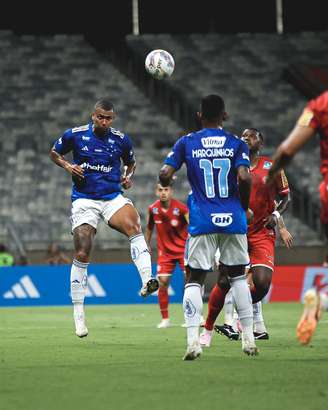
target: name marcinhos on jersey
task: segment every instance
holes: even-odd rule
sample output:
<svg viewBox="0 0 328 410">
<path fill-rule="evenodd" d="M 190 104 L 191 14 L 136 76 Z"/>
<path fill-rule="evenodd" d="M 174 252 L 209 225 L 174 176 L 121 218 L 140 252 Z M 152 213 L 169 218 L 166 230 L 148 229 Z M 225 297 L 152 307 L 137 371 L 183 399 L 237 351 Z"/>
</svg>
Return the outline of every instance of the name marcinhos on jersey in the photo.
<svg viewBox="0 0 328 410">
<path fill-rule="evenodd" d="M 234 155 L 234 149 L 232 148 L 209 148 L 207 149 L 196 149 L 192 150 L 192 156 L 193 158 L 197 158 L 210 157 L 210 158 L 217 157 L 233 157 Z"/>
<path fill-rule="evenodd" d="M 79 166 L 81 166 L 81 168 L 94 171 L 98 171 L 106 173 L 109 173 L 112 169 L 112 167 L 111 166 L 99 165 L 101 164 L 93 165 L 89 164 L 91 163 L 85 162 Z"/>
</svg>

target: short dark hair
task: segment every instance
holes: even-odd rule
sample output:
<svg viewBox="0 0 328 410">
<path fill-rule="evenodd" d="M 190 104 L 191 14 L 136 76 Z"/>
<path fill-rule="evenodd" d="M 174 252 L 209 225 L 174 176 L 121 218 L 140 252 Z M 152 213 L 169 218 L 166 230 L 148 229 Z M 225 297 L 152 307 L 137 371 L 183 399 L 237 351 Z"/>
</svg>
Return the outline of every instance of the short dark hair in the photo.
<svg viewBox="0 0 328 410">
<path fill-rule="evenodd" d="M 106 111 L 114 111 L 114 106 L 112 102 L 107 98 L 100 98 L 96 103 L 94 107 L 95 109 L 100 108 Z"/>
<path fill-rule="evenodd" d="M 208 120 L 214 120 L 222 118 L 223 115 L 225 111 L 225 104 L 223 99 L 221 96 L 212 94 L 204 97 L 201 102 L 201 111 L 203 119 Z"/>
<path fill-rule="evenodd" d="M 173 188 L 174 183 L 175 179 L 171 178 L 168 185 L 166 186 L 169 187 Z M 161 181 L 158 179 L 156 184 L 162 186 Z"/>
<path fill-rule="evenodd" d="M 262 133 L 256 128 L 250 127 L 247 128 L 246 127 L 242 133 L 243 134 L 246 130 L 253 131 L 257 136 L 257 138 L 258 136 L 263 143 L 264 141 L 264 137 Z"/>
</svg>

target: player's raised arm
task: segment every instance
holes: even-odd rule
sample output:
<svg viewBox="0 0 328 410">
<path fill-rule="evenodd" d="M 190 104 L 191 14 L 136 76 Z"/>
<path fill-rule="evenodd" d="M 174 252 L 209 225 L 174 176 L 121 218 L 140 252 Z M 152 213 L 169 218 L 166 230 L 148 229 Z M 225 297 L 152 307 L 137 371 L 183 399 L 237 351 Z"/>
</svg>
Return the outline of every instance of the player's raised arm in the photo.
<svg viewBox="0 0 328 410">
<path fill-rule="evenodd" d="M 247 211 L 249 204 L 250 197 L 251 187 L 252 182 L 251 177 L 249 170 L 249 168 L 245 166 L 239 166 L 237 171 L 238 181 L 238 187 L 241 204 L 244 210 Z"/>
<path fill-rule="evenodd" d="M 136 167 L 136 163 L 135 161 L 126 166 L 125 164 L 121 180 L 121 184 L 124 189 L 128 189 L 132 187 L 132 181 L 131 179 L 134 174 Z"/>
<path fill-rule="evenodd" d="M 151 241 L 154 225 L 154 221 L 153 216 L 149 208 L 148 209 L 147 224 L 146 226 L 145 239 L 149 249 L 150 252 L 151 250 Z"/>
<path fill-rule="evenodd" d="M 84 179 L 83 168 L 76 164 L 72 164 L 68 161 L 65 159 L 64 155 L 60 154 L 56 149 L 56 144 L 50 151 L 49 155 L 52 161 L 59 166 L 63 168 L 69 173 L 73 176 L 78 177 Z"/>
<path fill-rule="evenodd" d="M 135 172 L 136 166 L 136 162 L 133 148 L 132 143 L 129 137 L 125 133 L 124 140 L 124 151 L 122 156 L 122 160 L 124 165 L 123 173 L 121 179 L 121 184 L 124 189 L 128 189 L 132 187 L 132 181 L 131 179 Z"/>
<path fill-rule="evenodd" d="M 271 168 L 268 173 L 267 184 L 272 184 L 274 179 L 282 169 L 289 165 L 293 157 L 311 138 L 315 136 L 315 129 L 308 126 L 301 125 L 302 116 L 288 136 L 278 147 L 275 154 L 273 156 L 273 163 Z"/>
<path fill-rule="evenodd" d="M 173 177 L 173 176 L 176 171 L 177 170 L 170 165 L 164 164 L 159 173 L 159 178 L 160 182 L 163 187 L 169 186 Z"/>
<path fill-rule="evenodd" d="M 281 238 L 284 244 L 287 248 L 290 248 L 292 245 L 293 241 L 293 237 L 286 227 L 282 215 L 278 220 L 278 230 Z"/>
</svg>

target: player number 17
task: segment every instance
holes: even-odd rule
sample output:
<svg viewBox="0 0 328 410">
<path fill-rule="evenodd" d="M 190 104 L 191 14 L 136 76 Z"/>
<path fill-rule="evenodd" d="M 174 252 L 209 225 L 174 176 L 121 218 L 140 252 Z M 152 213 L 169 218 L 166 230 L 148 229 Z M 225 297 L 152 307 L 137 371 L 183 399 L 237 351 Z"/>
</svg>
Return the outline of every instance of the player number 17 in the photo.
<svg viewBox="0 0 328 410">
<path fill-rule="evenodd" d="M 218 182 L 219 196 L 222 198 L 227 198 L 229 194 L 228 183 L 228 174 L 230 170 L 231 166 L 230 160 L 226 158 L 214 158 L 213 163 L 207 159 L 202 159 L 198 162 L 200 167 L 204 172 L 204 178 L 206 193 L 207 198 L 215 198 L 215 193 L 214 180 L 213 169 L 219 169 L 218 176 Z"/>
</svg>

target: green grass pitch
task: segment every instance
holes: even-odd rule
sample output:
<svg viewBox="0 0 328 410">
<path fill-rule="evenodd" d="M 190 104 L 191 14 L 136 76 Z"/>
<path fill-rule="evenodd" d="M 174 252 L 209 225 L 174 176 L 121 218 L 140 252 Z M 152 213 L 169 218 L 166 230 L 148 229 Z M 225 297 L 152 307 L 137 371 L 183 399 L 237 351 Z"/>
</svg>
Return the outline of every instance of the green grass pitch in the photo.
<svg viewBox="0 0 328 410">
<path fill-rule="evenodd" d="M 190 362 L 181 361 L 186 347 L 186 330 L 180 326 L 183 320 L 181 305 L 170 305 L 172 328 L 157 330 L 156 325 L 160 320 L 158 305 L 86 306 L 89 337 L 82 339 L 77 338 L 73 332 L 72 307 L 14 308 L 0 308 L 0 410 L 14 410 L 119 409 L 152 409 L 156 410 L 181 409 L 195 410 L 210 409 L 262 409 L 299 409 L 316 410 L 326 408 L 328 401 L 328 325 L 325 313 L 309 346 L 299 346 L 295 336 L 295 328 L 302 309 L 301 304 L 264 304 L 264 313 L 271 340 L 258 342 L 261 354 L 257 357 L 248 357 L 242 353 L 240 343 L 227 340 L 224 336 L 214 334 L 212 346 L 206 349 L 200 359 Z M 208 307 L 204 304 L 204 314 Z M 218 322 L 223 323 L 220 315 Z"/>
</svg>

